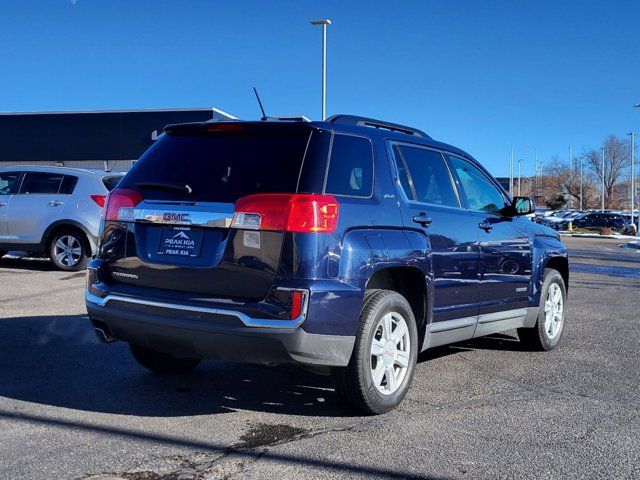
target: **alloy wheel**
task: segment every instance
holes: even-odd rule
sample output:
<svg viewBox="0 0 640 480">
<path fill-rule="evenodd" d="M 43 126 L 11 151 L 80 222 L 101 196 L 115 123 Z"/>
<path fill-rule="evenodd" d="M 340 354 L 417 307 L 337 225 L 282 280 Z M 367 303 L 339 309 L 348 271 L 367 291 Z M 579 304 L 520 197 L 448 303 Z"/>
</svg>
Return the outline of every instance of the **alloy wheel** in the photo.
<svg viewBox="0 0 640 480">
<path fill-rule="evenodd" d="M 553 339 L 559 335 L 562 329 L 564 319 L 563 314 L 563 297 L 561 287 L 556 283 L 551 283 L 547 292 L 547 296 L 544 307 L 545 311 L 545 318 L 544 329 L 546 334 L 549 339 Z"/>
<path fill-rule="evenodd" d="M 377 390 L 384 395 L 391 395 L 401 387 L 408 371 L 411 345 L 409 331 L 406 321 L 402 315 L 396 312 L 391 312 L 384 315 L 376 327 L 371 344 L 371 354 L 370 365 L 373 382 Z"/>
<path fill-rule="evenodd" d="M 54 246 L 54 255 L 59 263 L 68 267 L 73 267 L 79 262 L 82 257 L 82 247 L 79 239 L 71 235 L 64 235 L 57 239 Z"/>
</svg>

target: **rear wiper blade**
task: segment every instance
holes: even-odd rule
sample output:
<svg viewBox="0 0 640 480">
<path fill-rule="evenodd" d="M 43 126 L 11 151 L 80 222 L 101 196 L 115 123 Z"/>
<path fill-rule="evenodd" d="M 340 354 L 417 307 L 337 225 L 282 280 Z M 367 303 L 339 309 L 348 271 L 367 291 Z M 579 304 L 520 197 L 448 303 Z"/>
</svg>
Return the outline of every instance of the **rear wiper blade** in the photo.
<svg viewBox="0 0 640 480">
<path fill-rule="evenodd" d="M 193 189 L 187 184 L 178 183 L 162 182 L 138 182 L 134 185 L 141 189 L 155 189 L 173 191 L 184 193 L 188 195 L 192 195 Z"/>
</svg>

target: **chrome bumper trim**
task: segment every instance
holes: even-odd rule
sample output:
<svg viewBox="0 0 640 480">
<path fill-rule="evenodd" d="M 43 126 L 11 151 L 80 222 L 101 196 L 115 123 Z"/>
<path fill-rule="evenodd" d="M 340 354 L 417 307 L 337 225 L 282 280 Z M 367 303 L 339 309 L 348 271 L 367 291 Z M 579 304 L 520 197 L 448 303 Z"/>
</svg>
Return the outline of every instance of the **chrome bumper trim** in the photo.
<svg viewBox="0 0 640 480">
<path fill-rule="evenodd" d="M 255 318 L 249 316 L 241 312 L 232 310 L 176 304 L 115 295 L 108 295 L 102 298 L 92 294 L 87 290 L 85 290 L 85 296 L 86 302 L 105 307 L 111 301 L 115 301 L 168 309 L 173 310 L 222 315 L 233 316 L 237 318 L 247 327 L 273 328 L 295 328 L 301 325 L 306 318 L 309 298 L 309 292 L 306 290 L 301 290 L 303 293 L 303 305 L 302 312 L 296 319 L 288 320 L 282 320 Z"/>
</svg>

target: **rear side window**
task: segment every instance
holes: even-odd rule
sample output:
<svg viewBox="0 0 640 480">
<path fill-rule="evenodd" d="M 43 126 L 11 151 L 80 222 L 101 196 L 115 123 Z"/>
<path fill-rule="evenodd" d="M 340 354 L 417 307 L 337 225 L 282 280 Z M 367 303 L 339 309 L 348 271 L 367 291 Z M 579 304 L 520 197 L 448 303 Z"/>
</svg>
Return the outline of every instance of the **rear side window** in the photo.
<svg viewBox="0 0 640 480">
<path fill-rule="evenodd" d="M 366 197 L 370 197 L 372 193 L 373 169 L 373 152 L 371 142 L 366 138 L 347 135 L 335 134 L 333 141 L 325 191 L 330 194 Z"/>
<path fill-rule="evenodd" d="M 8 195 L 17 193 L 20 185 L 20 179 L 23 172 L 7 172 L 3 173 L 0 173 L 0 195 Z"/>
<path fill-rule="evenodd" d="M 449 171 L 441 154 L 436 151 L 402 145 L 395 145 L 394 149 L 400 182 L 408 198 L 413 201 L 432 204 L 456 207 L 460 206 L 457 198 Z"/>
<path fill-rule="evenodd" d="M 59 194 L 72 194 L 78 181 L 78 177 L 73 176 L 65 175 L 62 181 Z"/>
<path fill-rule="evenodd" d="M 123 177 L 121 176 L 111 176 L 107 177 L 102 178 L 103 185 L 104 184 L 108 191 L 111 191 L 116 188 L 116 187 L 120 181 Z"/>
<path fill-rule="evenodd" d="M 63 178 L 63 174 L 38 172 L 27 172 L 23 181 L 21 191 L 22 194 L 58 194 Z"/>
<path fill-rule="evenodd" d="M 310 134 L 310 129 L 284 125 L 271 125 L 245 126 L 239 124 L 219 126 L 213 124 L 194 127 L 185 126 L 166 133 L 146 152 L 119 184 L 120 188 L 138 189 L 146 199 L 233 203 L 243 196 L 260 193 L 295 193 L 306 148 Z"/>
</svg>

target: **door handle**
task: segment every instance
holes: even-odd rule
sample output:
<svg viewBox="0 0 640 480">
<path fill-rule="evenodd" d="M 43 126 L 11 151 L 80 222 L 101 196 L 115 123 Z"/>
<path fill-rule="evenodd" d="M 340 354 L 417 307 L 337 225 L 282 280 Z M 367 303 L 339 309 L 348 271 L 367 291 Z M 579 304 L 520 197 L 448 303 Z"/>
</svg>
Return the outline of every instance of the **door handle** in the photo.
<svg viewBox="0 0 640 480">
<path fill-rule="evenodd" d="M 4 202 L 0 202 L 0 207 L 3 207 L 7 205 L 8 204 Z"/>
<path fill-rule="evenodd" d="M 427 213 L 421 212 L 417 215 L 413 216 L 413 220 L 415 223 L 419 223 L 421 226 L 425 227 L 429 226 L 432 222 L 432 219 L 426 214 Z"/>
<path fill-rule="evenodd" d="M 60 201 L 54 200 L 49 202 L 48 205 L 51 206 L 55 207 L 60 206 L 64 204 L 65 203 Z"/>
<path fill-rule="evenodd" d="M 487 232 L 490 232 L 493 228 L 493 226 L 489 223 L 485 221 L 483 222 L 482 222 L 478 225 L 479 227 Z"/>
</svg>

